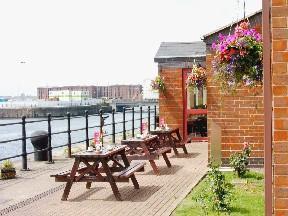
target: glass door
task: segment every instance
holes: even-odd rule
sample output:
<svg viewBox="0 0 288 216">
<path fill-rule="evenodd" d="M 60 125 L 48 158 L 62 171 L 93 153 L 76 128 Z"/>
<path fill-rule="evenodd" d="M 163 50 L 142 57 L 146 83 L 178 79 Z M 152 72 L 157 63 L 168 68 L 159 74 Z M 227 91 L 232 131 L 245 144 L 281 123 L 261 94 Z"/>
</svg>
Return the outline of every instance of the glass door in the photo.
<svg viewBox="0 0 288 216">
<path fill-rule="evenodd" d="M 207 140 L 207 91 L 205 87 L 203 88 L 198 89 L 196 88 L 192 89 L 186 87 L 186 81 L 189 74 L 190 72 L 191 74 L 191 69 L 183 69 L 183 88 L 185 88 L 183 92 L 184 92 L 184 125 L 185 135 L 188 136 L 192 136 L 194 141 L 199 140 Z"/>
</svg>

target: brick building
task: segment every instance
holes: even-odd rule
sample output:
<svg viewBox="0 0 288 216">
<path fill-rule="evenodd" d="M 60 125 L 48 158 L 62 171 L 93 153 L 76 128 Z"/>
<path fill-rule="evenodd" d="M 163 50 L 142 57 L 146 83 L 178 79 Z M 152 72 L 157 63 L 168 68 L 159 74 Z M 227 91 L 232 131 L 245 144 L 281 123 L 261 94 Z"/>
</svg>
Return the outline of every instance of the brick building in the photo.
<svg viewBox="0 0 288 216">
<path fill-rule="evenodd" d="M 212 80 L 211 65 L 213 54 L 211 51 L 211 45 L 219 33 L 227 34 L 230 30 L 230 25 L 204 36 L 204 40 L 207 45 L 206 67 L 208 72 L 207 104 L 209 147 L 209 156 L 220 156 L 219 160 L 225 163 L 231 152 L 241 149 L 243 141 L 249 141 L 253 147 L 252 163 L 262 165 L 265 159 L 265 203 L 266 215 L 270 215 L 281 216 L 288 215 L 288 119 L 288 72 L 288 0 L 274 0 L 268 1 L 264 0 L 263 5 L 264 12 L 263 15 L 264 25 L 263 29 L 265 37 L 264 48 L 264 65 L 265 107 L 264 102 L 263 88 L 259 87 L 256 93 L 247 88 L 241 88 L 237 89 L 237 95 L 225 96 L 219 94 L 219 85 Z M 177 66 L 173 66 L 173 58 L 176 62 L 175 56 L 170 58 L 163 56 L 162 61 L 155 59 L 159 64 L 159 68 L 158 73 L 166 78 L 167 90 L 165 94 L 160 95 L 160 115 L 167 115 L 167 123 L 173 127 L 179 127 L 184 131 L 183 113 L 184 108 L 183 99 L 184 90 L 183 85 L 183 78 L 180 74 L 189 67 L 190 62 L 185 60 Z M 250 24 L 260 32 L 262 31 L 262 12 L 257 12 L 249 17 Z M 269 116 L 266 112 L 272 112 L 272 123 L 270 126 Z M 264 109 L 265 108 L 265 118 L 268 117 L 268 121 L 264 121 Z M 264 157 L 264 138 L 265 136 L 265 158 Z M 269 94 L 271 88 L 272 95 Z M 266 130 L 264 135 L 264 125 Z M 269 136 L 271 131 L 272 138 Z M 190 55 L 194 52 L 192 49 Z"/>
<path fill-rule="evenodd" d="M 275 216 L 288 215 L 288 117 L 288 71 L 287 67 L 288 59 L 288 0 L 271 0 L 269 5 L 271 8 L 271 20 L 272 28 L 271 32 L 272 40 L 271 45 L 272 53 L 272 69 L 271 73 L 272 81 L 272 98 L 273 114 L 272 112 L 273 119 L 272 130 L 273 152 L 273 169 L 274 167 L 273 175 L 273 208 Z"/>
<path fill-rule="evenodd" d="M 160 76 L 164 78 L 165 86 L 165 93 L 160 92 L 159 97 L 159 103 L 160 117 L 164 117 L 167 124 L 171 127 L 179 127 L 182 135 L 185 137 L 188 133 L 190 118 L 190 110 L 191 106 L 187 101 L 191 98 L 185 86 L 186 79 L 185 78 L 191 70 L 193 63 L 202 64 L 200 65 L 205 66 L 205 54 L 206 56 L 205 47 L 205 43 L 201 42 L 184 43 L 172 42 L 165 42 L 161 43 L 160 47 L 154 59 L 155 62 L 158 63 L 158 72 Z"/>
<path fill-rule="evenodd" d="M 189 125 L 195 116 L 198 118 L 206 114 L 208 121 L 208 135 L 209 157 L 226 165 L 231 154 L 241 150 L 245 141 L 250 143 L 253 149 L 250 164 L 257 166 L 263 166 L 264 162 L 264 120 L 263 97 L 263 91 L 262 86 L 258 87 L 257 96 L 254 91 L 248 88 L 238 88 L 235 95 L 224 95 L 220 93 L 218 83 L 215 83 L 211 67 L 213 55 L 211 48 L 212 43 L 217 40 L 219 33 L 224 34 L 229 34 L 230 29 L 234 30 L 237 23 L 233 23 L 204 36 L 204 42 L 182 43 L 162 43 L 156 55 L 154 61 L 158 63 L 158 72 L 164 79 L 166 89 L 165 93 L 161 93 L 159 99 L 160 116 L 164 117 L 167 123 L 173 127 L 179 127 L 184 137 L 190 133 Z M 187 73 L 191 72 L 191 67 L 193 63 L 199 63 L 207 69 L 208 82 L 206 91 L 200 92 L 189 92 L 185 85 Z M 261 33 L 262 30 L 262 12 L 259 11 L 248 17 L 251 26 Z M 202 105 L 206 105 L 207 109 L 198 107 L 202 97 Z M 191 107 L 191 101 L 195 105 Z"/>
<path fill-rule="evenodd" d="M 214 81 L 212 69 L 213 52 L 211 48 L 213 42 L 217 41 L 219 34 L 228 35 L 231 30 L 233 32 L 237 23 L 232 23 L 234 24 L 226 26 L 204 36 L 204 41 L 206 44 L 207 55 L 206 56 L 206 61 L 208 81 L 207 86 L 207 108 L 208 112 L 207 116 L 208 122 L 208 135 L 209 157 L 212 156 L 214 160 L 221 161 L 223 165 L 228 164 L 228 160 L 231 154 L 241 150 L 244 142 L 249 142 L 252 146 L 252 152 L 250 164 L 263 166 L 264 162 L 264 118 L 263 89 L 260 85 L 257 90 L 246 87 L 242 87 L 237 89 L 235 94 L 222 94 L 219 89 L 219 84 Z M 255 28 L 260 33 L 262 33 L 262 12 L 258 11 L 248 17 L 251 27 Z"/>
<path fill-rule="evenodd" d="M 49 100 L 49 92 L 52 93 L 63 91 L 88 92 L 88 98 L 100 98 L 104 97 L 109 98 L 115 98 L 131 100 L 142 100 L 143 97 L 142 92 L 142 86 L 140 85 L 113 85 L 109 86 L 73 86 L 51 87 L 41 87 L 37 88 L 37 95 L 38 99 L 45 100 Z"/>
</svg>

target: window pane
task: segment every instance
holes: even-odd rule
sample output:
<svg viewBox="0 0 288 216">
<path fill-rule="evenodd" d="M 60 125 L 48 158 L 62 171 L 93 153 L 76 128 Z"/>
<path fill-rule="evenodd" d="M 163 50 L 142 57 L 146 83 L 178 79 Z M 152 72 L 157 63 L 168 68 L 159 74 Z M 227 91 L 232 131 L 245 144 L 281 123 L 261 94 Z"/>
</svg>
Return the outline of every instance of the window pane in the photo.
<svg viewBox="0 0 288 216">
<path fill-rule="evenodd" d="M 193 88 L 188 88 L 187 91 L 187 109 L 202 109 L 206 107 L 207 101 L 207 92 L 206 88 L 196 89 L 198 88 L 191 89 Z"/>
</svg>

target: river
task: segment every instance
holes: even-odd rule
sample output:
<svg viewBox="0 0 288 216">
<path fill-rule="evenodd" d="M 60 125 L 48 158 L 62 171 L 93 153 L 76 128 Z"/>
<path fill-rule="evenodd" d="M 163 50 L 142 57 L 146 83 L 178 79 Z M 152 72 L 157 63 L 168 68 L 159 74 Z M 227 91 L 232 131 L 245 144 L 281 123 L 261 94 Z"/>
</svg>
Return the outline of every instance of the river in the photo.
<svg viewBox="0 0 288 216">
<path fill-rule="evenodd" d="M 16 125 L 0 126 L 0 141 L 21 138 L 22 136 L 22 127 L 21 123 Z M 0 144 L 0 159 L 20 154 L 22 153 L 22 141 L 13 141 L 15 142 L 4 143 Z M 47 131 L 48 126 L 47 121 L 42 121 L 44 122 L 28 123 L 26 125 L 26 132 L 28 138 L 32 133 L 39 130 L 43 130 Z M 52 134 L 53 133 L 67 130 L 67 120 L 57 120 L 57 118 L 52 118 L 51 127 Z M 67 143 L 68 138 L 66 133 L 62 134 L 52 135 L 52 147 L 60 146 Z M 71 118 L 71 130 L 85 128 L 85 117 L 79 118 Z M 86 139 L 85 138 L 85 130 L 80 131 L 73 131 L 71 134 L 72 143 Z M 100 124 L 99 116 L 89 116 L 89 126 L 95 126 Z M 132 130 L 132 113 L 127 112 L 126 115 L 126 121 L 130 121 L 126 123 L 126 130 Z M 13 123 L 17 122 L 21 122 L 21 119 L 0 119 L 0 124 Z M 135 129 L 140 127 L 140 113 L 135 112 Z M 115 116 L 115 123 L 123 121 L 123 114 L 118 112 Z M 108 134 L 112 134 L 112 125 L 107 125 L 102 130 Z M 27 152 L 33 152 L 33 147 L 29 139 L 27 139 Z M 98 130 L 99 132 L 99 128 L 89 128 L 89 138 L 92 138 L 95 131 Z M 112 114 L 107 114 L 108 118 L 105 119 L 105 124 L 112 124 Z M 121 122 L 116 125 L 116 133 L 122 132 L 123 126 Z M 143 122 L 148 122 L 148 113 L 143 111 Z M 155 113 L 151 112 L 151 129 L 154 122 L 154 114 Z M 27 123 L 28 121 L 42 120 L 38 118 L 36 119 L 26 119 Z M 140 132 L 138 128 L 135 132 L 135 133 Z M 17 158 L 18 160 L 22 158 Z M 105 137 L 104 140 L 105 143 Z"/>
</svg>

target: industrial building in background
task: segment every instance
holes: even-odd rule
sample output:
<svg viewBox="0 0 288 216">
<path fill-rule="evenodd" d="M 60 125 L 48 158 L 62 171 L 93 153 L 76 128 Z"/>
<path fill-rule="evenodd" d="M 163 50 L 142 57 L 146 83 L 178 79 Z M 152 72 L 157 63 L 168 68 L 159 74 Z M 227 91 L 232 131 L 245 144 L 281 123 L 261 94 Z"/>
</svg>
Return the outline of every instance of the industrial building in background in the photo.
<svg viewBox="0 0 288 216">
<path fill-rule="evenodd" d="M 103 98 L 112 99 L 135 100 L 143 100 L 143 89 L 142 85 L 112 85 L 110 86 L 73 86 L 51 87 L 41 87 L 37 88 L 37 98 L 41 100 L 62 101 L 83 101 L 94 98 L 98 99 Z"/>
</svg>

